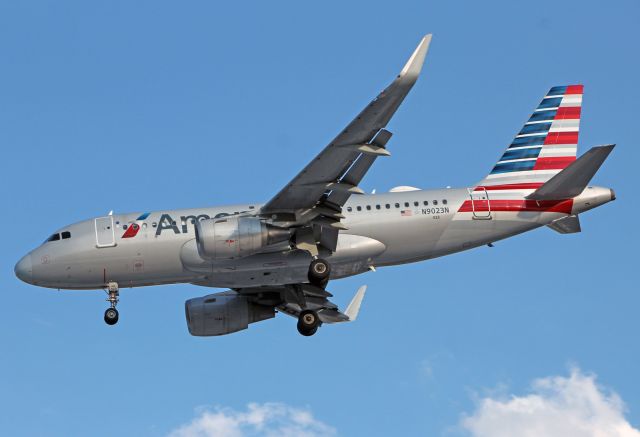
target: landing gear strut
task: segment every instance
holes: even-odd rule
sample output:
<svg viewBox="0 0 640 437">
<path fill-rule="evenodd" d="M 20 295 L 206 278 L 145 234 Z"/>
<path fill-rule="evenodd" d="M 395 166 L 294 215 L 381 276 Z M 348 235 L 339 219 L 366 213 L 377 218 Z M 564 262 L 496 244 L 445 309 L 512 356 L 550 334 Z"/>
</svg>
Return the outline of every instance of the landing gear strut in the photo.
<svg viewBox="0 0 640 437">
<path fill-rule="evenodd" d="M 298 320 L 297 327 L 300 334 L 304 336 L 311 336 L 315 334 L 317 330 L 321 323 L 318 315 L 315 311 L 309 310 L 305 310 L 300 313 Z"/>
<path fill-rule="evenodd" d="M 328 282 L 331 270 L 330 265 L 325 259 L 317 258 L 312 261 L 309 267 L 308 276 L 309 282 L 314 285 L 324 288 Z"/>
<path fill-rule="evenodd" d="M 105 323 L 109 325 L 114 325 L 118 322 L 119 316 L 116 306 L 119 300 L 119 288 L 117 282 L 108 282 L 107 287 L 108 296 L 107 300 L 110 304 L 110 308 L 105 311 L 104 318 Z"/>
</svg>

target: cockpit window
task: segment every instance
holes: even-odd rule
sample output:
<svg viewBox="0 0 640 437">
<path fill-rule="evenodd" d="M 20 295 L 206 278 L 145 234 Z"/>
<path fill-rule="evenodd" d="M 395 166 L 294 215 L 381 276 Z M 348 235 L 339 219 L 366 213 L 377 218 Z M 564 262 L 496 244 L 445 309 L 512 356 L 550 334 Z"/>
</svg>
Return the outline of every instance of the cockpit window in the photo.
<svg viewBox="0 0 640 437">
<path fill-rule="evenodd" d="M 56 241 L 60 240 L 60 234 L 58 233 L 52 235 L 46 240 L 47 242 Z"/>
<path fill-rule="evenodd" d="M 67 239 L 71 237 L 71 233 L 69 231 L 65 231 L 61 233 L 61 238 L 63 239 Z"/>
</svg>

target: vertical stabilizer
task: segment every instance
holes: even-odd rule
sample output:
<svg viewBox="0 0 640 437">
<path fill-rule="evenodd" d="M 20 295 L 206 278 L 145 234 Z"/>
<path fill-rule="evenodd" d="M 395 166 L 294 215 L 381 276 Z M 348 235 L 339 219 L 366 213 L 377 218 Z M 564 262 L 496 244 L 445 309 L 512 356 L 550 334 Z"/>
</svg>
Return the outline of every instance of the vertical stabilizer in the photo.
<svg viewBox="0 0 640 437">
<path fill-rule="evenodd" d="M 477 185 L 484 186 L 505 186 L 505 188 L 526 189 L 536 189 L 574 161 L 576 157 L 583 90 L 583 85 L 569 85 L 552 87 L 501 157 L 488 176 Z"/>
</svg>

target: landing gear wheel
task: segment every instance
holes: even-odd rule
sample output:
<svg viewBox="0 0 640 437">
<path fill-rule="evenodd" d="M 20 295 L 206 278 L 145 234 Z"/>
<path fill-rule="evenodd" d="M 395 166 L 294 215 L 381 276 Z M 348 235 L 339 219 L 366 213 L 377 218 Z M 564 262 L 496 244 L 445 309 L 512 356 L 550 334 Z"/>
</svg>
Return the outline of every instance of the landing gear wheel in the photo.
<svg viewBox="0 0 640 437">
<path fill-rule="evenodd" d="M 108 296 L 107 300 L 110 304 L 110 308 L 105 311 L 104 318 L 105 323 L 109 325 L 114 325 L 118 322 L 119 316 L 116 306 L 119 300 L 119 288 L 118 283 L 114 281 L 107 282 L 107 292 Z"/>
<path fill-rule="evenodd" d="M 318 314 L 314 311 L 310 310 L 306 310 L 301 312 L 298 319 L 297 328 L 300 334 L 304 336 L 311 336 L 315 334 L 317 330 L 321 323 Z"/>
<path fill-rule="evenodd" d="M 119 318 L 119 314 L 116 308 L 108 308 L 105 312 L 104 317 L 104 321 L 109 325 L 114 325 L 118 322 Z"/>
<path fill-rule="evenodd" d="M 326 260 L 319 258 L 312 261 L 309 267 L 308 276 L 309 281 L 313 284 L 324 288 L 328 282 L 331 270 L 330 265 Z"/>
</svg>

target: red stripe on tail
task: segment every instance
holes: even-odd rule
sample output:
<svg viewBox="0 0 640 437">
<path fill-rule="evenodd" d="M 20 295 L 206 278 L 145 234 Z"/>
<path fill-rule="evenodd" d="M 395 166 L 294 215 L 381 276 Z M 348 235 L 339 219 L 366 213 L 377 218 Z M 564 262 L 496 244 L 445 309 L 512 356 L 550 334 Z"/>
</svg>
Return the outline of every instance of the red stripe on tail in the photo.
<svg viewBox="0 0 640 437">
<path fill-rule="evenodd" d="M 569 85 L 566 90 L 565 95 L 574 94 L 583 94 L 583 90 L 584 86 L 582 85 Z"/>
<path fill-rule="evenodd" d="M 556 113 L 555 118 L 556 120 L 569 119 L 580 119 L 581 109 L 580 105 L 575 107 L 559 107 Z"/>
<path fill-rule="evenodd" d="M 545 140 L 544 145 L 567 144 L 577 144 L 578 140 L 578 131 L 573 132 L 549 132 Z"/>
<path fill-rule="evenodd" d="M 548 157 L 538 158 L 534 167 L 533 170 L 544 170 L 559 169 L 563 169 L 576 160 L 576 156 L 567 156 L 563 157 Z"/>
</svg>

